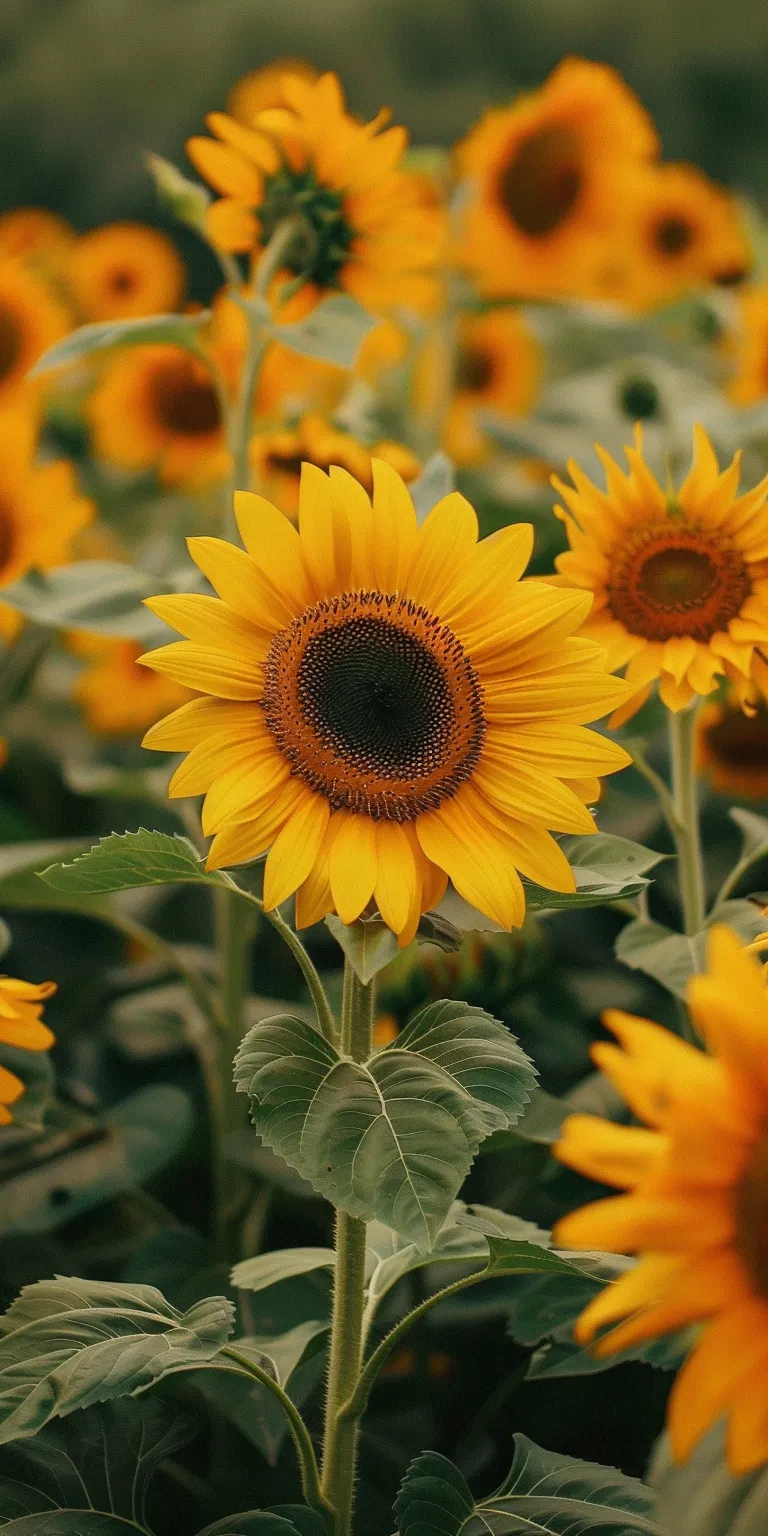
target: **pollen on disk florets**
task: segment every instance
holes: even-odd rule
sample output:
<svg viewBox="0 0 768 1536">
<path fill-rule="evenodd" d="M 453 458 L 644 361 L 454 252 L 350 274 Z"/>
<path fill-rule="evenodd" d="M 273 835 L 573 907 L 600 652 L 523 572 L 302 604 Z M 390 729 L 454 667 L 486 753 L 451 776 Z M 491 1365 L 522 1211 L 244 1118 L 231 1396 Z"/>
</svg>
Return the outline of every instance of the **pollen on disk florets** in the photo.
<svg viewBox="0 0 768 1536">
<path fill-rule="evenodd" d="M 395 595 L 360 590 L 321 601 L 307 609 L 275 637 L 265 664 L 264 718 L 294 773 L 327 798 L 333 808 L 363 812 L 375 820 L 409 821 L 440 804 L 470 778 L 480 756 L 485 734 L 481 689 L 472 664 L 454 633 L 416 602 Z"/>
</svg>

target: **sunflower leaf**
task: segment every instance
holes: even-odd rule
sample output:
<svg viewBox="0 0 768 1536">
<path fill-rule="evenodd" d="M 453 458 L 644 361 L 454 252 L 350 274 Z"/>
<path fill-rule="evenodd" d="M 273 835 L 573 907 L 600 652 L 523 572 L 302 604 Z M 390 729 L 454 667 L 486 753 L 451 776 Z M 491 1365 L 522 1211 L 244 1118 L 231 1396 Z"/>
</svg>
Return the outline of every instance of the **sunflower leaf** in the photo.
<svg viewBox="0 0 768 1536">
<path fill-rule="evenodd" d="M 3 600 L 36 624 L 57 629 L 66 628 L 137 640 L 145 644 L 157 645 L 175 637 L 174 633 L 143 605 L 143 599 L 157 594 L 164 587 L 161 580 L 124 563 L 96 560 L 69 563 L 47 573 L 33 572 L 4 589 Z"/>
<path fill-rule="evenodd" d="M 170 343 L 199 353 L 196 333 L 210 318 L 210 312 L 203 311 L 194 315 L 172 313 L 144 318 L 100 322 L 84 325 L 47 350 L 38 360 L 30 372 L 31 378 L 58 368 L 78 363 L 98 352 L 119 346 Z"/>
<path fill-rule="evenodd" d="M 141 828 L 137 832 L 111 833 L 71 863 L 53 864 L 40 872 L 40 878 L 60 893 L 87 895 L 149 886 L 191 882 L 230 887 L 223 875 L 207 872 L 194 845 L 185 837 Z"/>
<path fill-rule="evenodd" d="M 362 341 L 378 321 L 351 296 L 339 294 L 332 296 L 316 306 L 302 321 L 287 325 L 273 325 L 268 329 L 273 337 L 300 354 L 347 369 L 354 367 Z"/>
<path fill-rule="evenodd" d="M 659 1536 L 659 1528 L 653 1519 L 654 1494 L 643 1483 L 614 1469 L 544 1451 L 522 1434 L 514 1435 L 515 1453 L 509 1476 L 496 1492 L 477 1504 L 461 1472 L 439 1453 L 425 1451 L 411 1463 L 396 1499 L 395 1510 L 400 1536 L 423 1536 L 436 1529 L 446 1536 L 480 1536 L 492 1530 L 496 1536 L 510 1536 L 514 1533 L 584 1533 L 599 1529 L 602 1536 Z"/>
<path fill-rule="evenodd" d="M 34 1435 L 52 1418 L 92 1404 L 142 1391 L 170 1373 L 195 1369 L 211 1361 L 228 1339 L 233 1325 L 233 1306 L 222 1297 L 207 1298 L 181 1314 L 153 1287 L 59 1277 L 26 1286 L 0 1320 L 0 1444 Z"/>
<path fill-rule="evenodd" d="M 415 1017 L 394 1043 L 362 1064 L 344 1058 L 307 1023 L 286 1015 L 258 1023 L 246 1034 L 234 1063 L 237 1088 L 250 1096 L 253 1123 L 262 1139 L 335 1205 L 367 1220 L 379 1219 L 425 1252 L 432 1246 L 480 1144 L 492 1131 L 512 1126 L 520 1116 L 535 1084 L 535 1071 L 507 1028 L 484 1012 L 461 1002 L 432 1004 Z"/>
</svg>

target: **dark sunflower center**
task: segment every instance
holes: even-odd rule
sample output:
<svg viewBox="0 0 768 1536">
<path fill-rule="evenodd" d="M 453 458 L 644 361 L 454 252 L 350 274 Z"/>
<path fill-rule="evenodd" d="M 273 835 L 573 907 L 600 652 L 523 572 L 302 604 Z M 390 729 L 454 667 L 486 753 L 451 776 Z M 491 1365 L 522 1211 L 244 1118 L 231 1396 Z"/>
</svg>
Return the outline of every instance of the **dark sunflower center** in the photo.
<svg viewBox="0 0 768 1536">
<path fill-rule="evenodd" d="M 487 351 L 479 347 L 467 346 L 460 348 L 457 361 L 456 374 L 456 390 L 474 393 L 480 393 L 491 384 L 495 371 L 494 360 Z"/>
<path fill-rule="evenodd" d="M 756 1144 L 748 1169 L 737 1188 L 736 1205 L 736 1240 L 739 1251 L 746 1264 L 756 1290 L 761 1297 L 768 1300 L 768 1132 Z"/>
<path fill-rule="evenodd" d="M 13 555 L 15 544 L 15 527 L 13 515 L 10 507 L 0 500 L 0 577 L 6 569 Z"/>
<path fill-rule="evenodd" d="M 116 268 L 111 272 L 108 285 L 115 294 L 123 296 L 133 292 L 137 286 L 137 279 L 135 271 L 129 268 Z"/>
<path fill-rule="evenodd" d="M 622 412 L 632 421 L 652 420 L 660 414 L 661 402 L 659 392 L 654 382 L 646 377 L 639 376 L 626 379 L 619 390 L 619 402 Z"/>
<path fill-rule="evenodd" d="M 768 771 L 768 712 L 763 706 L 752 716 L 748 716 L 738 709 L 728 709 L 721 718 L 706 728 L 707 741 L 713 757 L 728 768 Z"/>
<path fill-rule="evenodd" d="M 8 310 L 0 308 L 0 379 L 4 378 L 11 373 L 19 359 L 21 349 L 22 339 L 16 317 Z"/>
<path fill-rule="evenodd" d="M 480 687 L 470 661 L 453 632 L 418 605 L 397 596 L 362 591 L 319 602 L 276 636 L 265 665 L 264 719 L 296 774 L 327 797 L 333 809 L 345 808 L 378 818 L 405 822 L 438 805 L 472 775 L 485 735 Z"/>
<path fill-rule="evenodd" d="M 541 129 L 524 139 L 499 177 L 498 194 L 503 207 L 511 219 L 530 238 L 541 238 L 553 232 L 571 213 L 579 197 L 583 183 L 580 140 L 571 129 L 558 125 L 553 125 Z"/>
<path fill-rule="evenodd" d="M 730 267 L 724 268 L 713 275 L 713 280 L 716 285 L 726 287 L 736 287 L 745 281 L 749 274 L 749 266 L 742 264 L 736 264 Z"/>
<path fill-rule="evenodd" d="M 306 222 L 306 230 L 297 234 L 284 256 L 283 265 L 297 275 L 303 274 L 322 287 L 338 286 L 338 274 L 348 260 L 350 248 L 355 232 L 346 220 L 342 193 L 319 184 L 311 170 L 294 171 L 285 164 L 278 172 L 264 179 L 264 201 L 256 210 L 262 229 L 261 244 L 266 245 L 281 222 L 300 213 Z"/>
<path fill-rule="evenodd" d="M 694 237 L 694 230 L 690 222 L 682 216 L 668 215 L 659 220 L 655 225 L 652 232 L 652 240 L 655 247 L 662 255 L 673 257 L 683 254 L 692 244 Z"/>
<path fill-rule="evenodd" d="M 267 457 L 267 466 L 271 471 L 285 474 L 300 479 L 302 463 L 305 462 L 300 455 L 271 453 Z"/>
<path fill-rule="evenodd" d="M 220 408 L 214 385 L 196 367 L 192 360 L 181 359 L 157 369 L 152 384 L 152 401 L 158 420 L 166 430 L 182 435 L 204 435 L 215 431 L 221 424 Z"/>
<path fill-rule="evenodd" d="M 751 578 L 739 552 L 728 543 L 683 520 L 671 518 L 631 532 L 613 556 L 613 568 L 607 589 L 611 613 L 632 633 L 659 642 L 682 634 L 704 643 L 736 617 L 752 589 Z"/>
</svg>

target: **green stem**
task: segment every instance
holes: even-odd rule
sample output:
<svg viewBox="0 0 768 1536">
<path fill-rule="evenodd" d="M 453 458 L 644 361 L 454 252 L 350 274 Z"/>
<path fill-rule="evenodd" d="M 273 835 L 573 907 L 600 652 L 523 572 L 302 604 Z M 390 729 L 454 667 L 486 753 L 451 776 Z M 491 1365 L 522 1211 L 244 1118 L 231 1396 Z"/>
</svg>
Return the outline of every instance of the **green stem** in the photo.
<svg viewBox="0 0 768 1536">
<path fill-rule="evenodd" d="M 217 1250 L 222 1257 L 228 1257 L 229 1225 L 238 1202 L 238 1193 L 243 1180 L 239 1171 L 227 1162 L 224 1155 L 224 1140 L 230 1131 L 242 1128 L 247 1124 L 246 1101 L 236 1093 L 232 1063 L 245 1030 L 245 1005 L 249 992 L 249 958 L 254 925 L 253 915 L 234 893 L 224 888 L 216 888 L 214 895 L 215 932 L 219 966 L 222 1027 L 219 1043 L 218 1079 L 219 1091 L 210 1095 L 209 1105 L 212 1123 L 212 1139 L 216 1242 Z"/>
<path fill-rule="evenodd" d="M 356 1390 L 362 1365 L 366 1251 L 366 1222 L 339 1210 L 336 1225 L 336 1256 L 323 1459 L 322 1486 L 326 1501 L 335 1508 L 335 1536 L 349 1536 L 352 1526 L 358 1422 L 343 1413 L 344 1405 Z M 362 985 L 347 961 L 345 967 L 342 1013 L 342 1053 L 358 1062 L 368 1060 L 372 1046 L 374 984 Z"/>
<path fill-rule="evenodd" d="M 317 1461 L 309 1432 L 296 1406 L 271 1375 L 233 1347 L 224 1346 L 219 1354 L 232 1361 L 239 1372 L 244 1372 L 265 1387 L 279 1402 L 285 1414 L 297 1454 L 302 1480 L 302 1488 L 307 1504 L 325 1514 L 333 1512 L 321 1489 Z"/>
<path fill-rule="evenodd" d="M 238 885 L 229 876 L 232 892 L 261 912 L 279 934 L 300 968 L 312 1000 L 321 1032 L 330 1043 L 337 1044 L 337 1031 L 334 1017 L 319 975 L 299 937 L 283 918 L 278 909 L 266 912 L 262 900 L 253 893 Z"/>
<path fill-rule="evenodd" d="M 678 860 L 678 875 L 685 933 L 690 936 L 699 932 L 704 925 L 706 915 L 704 871 L 699 822 L 695 757 L 696 706 L 668 715 L 672 784 L 672 796 L 675 818 L 674 834 Z"/>
</svg>

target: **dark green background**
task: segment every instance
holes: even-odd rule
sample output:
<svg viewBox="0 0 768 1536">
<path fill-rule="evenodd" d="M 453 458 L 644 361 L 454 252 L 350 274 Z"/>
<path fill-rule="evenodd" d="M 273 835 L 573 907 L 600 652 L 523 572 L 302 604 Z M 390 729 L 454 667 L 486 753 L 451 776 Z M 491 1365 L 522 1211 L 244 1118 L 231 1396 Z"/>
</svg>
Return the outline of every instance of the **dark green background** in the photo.
<svg viewBox="0 0 768 1536">
<path fill-rule="evenodd" d="M 153 216 L 153 195 L 141 158 L 148 148 L 180 161 L 186 135 L 199 129 L 204 110 L 223 105 L 228 87 L 238 75 L 281 54 L 298 54 L 341 73 L 353 109 L 371 115 L 386 101 L 410 128 L 415 142 L 451 143 L 487 104 L 541 81 L 562 55 L 571 52 L 617 65 L 654 114 L 668 157 L 695 159 L 712 175 L 768 203 L 768 10 L 765 0 L 512 0 L 2 0 L 0 7 L 0 208 L 38 202 L 67 214 L 80 228 L 119 216 Z"/>
</svg>

